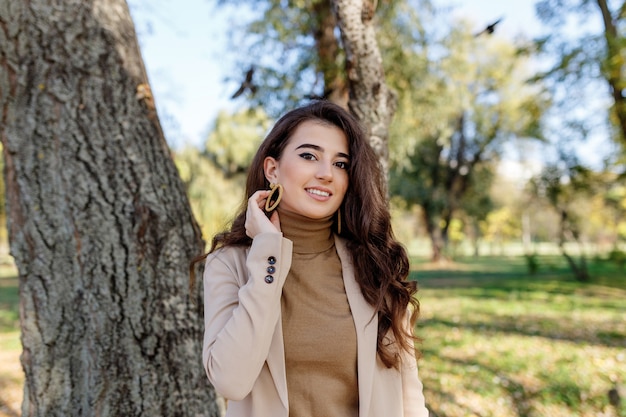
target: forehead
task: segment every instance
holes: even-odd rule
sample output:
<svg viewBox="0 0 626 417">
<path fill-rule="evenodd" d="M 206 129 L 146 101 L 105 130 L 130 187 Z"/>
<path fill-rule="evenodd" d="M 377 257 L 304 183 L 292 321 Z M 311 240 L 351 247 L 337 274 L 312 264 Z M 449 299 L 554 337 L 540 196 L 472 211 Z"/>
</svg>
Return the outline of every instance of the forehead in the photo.
<svg viewBox="0 0 626 417">
<path fill-rule="evenodd" d="M 287 144 L 287 149 L 293 149 L 306 144 L 315 145 L 320 147 L 327 151 L 334 153 L 348 153 L 348 141 L 344 132 L 338 127 L 332 124 L 314 120 L 308 120 L 301 123 L 292 133 Z"/>
</svg>

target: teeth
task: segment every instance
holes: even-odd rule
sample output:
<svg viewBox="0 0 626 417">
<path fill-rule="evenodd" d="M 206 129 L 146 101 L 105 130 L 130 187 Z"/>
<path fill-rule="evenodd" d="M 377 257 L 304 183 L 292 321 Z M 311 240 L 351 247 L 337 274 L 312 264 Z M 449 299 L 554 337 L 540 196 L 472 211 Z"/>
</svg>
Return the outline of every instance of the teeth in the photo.
<svg viewBox="0 0 626 417">
<path fill-rule="evenodd" d="M 322 190 L 312 189 L 308 189 L 307 191 L 310 193 L 321 196 L 328 197 L 330 194 L 328 192 L 320 191 Z"/>
</svg>

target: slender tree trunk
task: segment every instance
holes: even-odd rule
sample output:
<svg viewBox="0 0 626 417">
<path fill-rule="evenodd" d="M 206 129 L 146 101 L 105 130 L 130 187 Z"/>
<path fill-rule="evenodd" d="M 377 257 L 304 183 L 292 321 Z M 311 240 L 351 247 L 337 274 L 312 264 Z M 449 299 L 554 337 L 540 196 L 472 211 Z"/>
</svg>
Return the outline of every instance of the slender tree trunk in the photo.
<svg viewBox="0 0 626 417">
<path fill-rule="evenodd" d="M 340 48 L 339 41 L 335 33 L 337 25 L 336 17 L 332 10 L 330 3 L 326 0 L 319 0 L 312 5 L 315 18 L 316 18 L 316 29 L 314 33 L 314 37 L 319 60 L 317 71 L 322 73 L 324 78 L 324 91 L 321 97 L 348 109 L 349 90 L 343 66 L 338 60 L 340 53 Z"/>
<path fill-rule="evenodd" d="M 607 54 L 604 66 L 605 79 L 609 85 L 614 105 L 614 110 L 623 146 L 626 146 L 626 98 L 623 91 L 626 87 L 626 79 L 624 75 L 625 67 L 624 60 L 619 58 L 624 54 L 624 38 L 620 35 L 617 27 L 606 0 L 597 0 L 597 4 L 601 12 L 604 25 L 604 32 Z M 623 19 L 624 6 L 621 7 L 620 14 L 615 18 Z"/>
<path fill-rule="evenodd" d="M 576 280 L 580 282 L 588 282 L 590 278 L 585 256 L 582 253 L 579 258 L 581 262 L 577 263 L 576 261 L 566 250 L 565 246 L 566 238 L 566 234 L 571 233 L 570 227 L 568 225 L 569 221 L 567 212 L 564 210 L 560 210 L 559 240 L 558 245 L 562 255 L 566 260 Z M 575 239 L 580 246 L 580 243 L 577 238 Z"/>
<path fill-rule="evenodd" d="M 346 69 L 350 91 L 349 108 L 365 125 L 369 130 L 371 144 L 377 153 L 386 177 L 388 172 L 388 147 L 389 127 L 396 109 L 397 98 L 386 84 L 381 54 L 378 46 L 373 18 L 376 6 L 377 0 L 332 0 L 333 5 L 341 35 L 346 56 Z"/>
<path fill-rule="evenodd" d="M 522 241 L 525 254 L 529 254 L 533 251 L 531 249 L 532 241 L 531 228 L 530 221 L 530 217 L 527 211 L 522 212 Z"/>
<path fill-rule="evenodd" d="M 430 239 L 432 252 L 431 257 L 431 261 L 436 262 L 440 262 L 443 258 L 443 250 L 444 244 L 441 235 L 441 228 L 437 224 L 437 217 L 432 211 L 432 209 L 428 203 L 424 203 L 422 206 L 423 219 Z"/>
<path fill-rule="evenodd" d="M 473 249 L 473 256 L 477 259 L 480 255 L 480 242 L 481 234 L 478 220 L 475 218 L 471 218 L 471 225 L 470 223 L 471 231 L 471 238 Z"/>
<path fill-rule="evenodd" d="M 164 138 L 157 117 L 127 6 L 124 0 L 2 0 L 0 7 L 0 135 L 4 148 L 8 224 L 11 252 L 19 269 L 22 365 L 26 375 L 22 416 L 218 416 L 214 392 L 209 386 L 201 364 L 202 303 L 199 293 L 188 293 L 188 261 L 205 247 Z"/>
</svg>

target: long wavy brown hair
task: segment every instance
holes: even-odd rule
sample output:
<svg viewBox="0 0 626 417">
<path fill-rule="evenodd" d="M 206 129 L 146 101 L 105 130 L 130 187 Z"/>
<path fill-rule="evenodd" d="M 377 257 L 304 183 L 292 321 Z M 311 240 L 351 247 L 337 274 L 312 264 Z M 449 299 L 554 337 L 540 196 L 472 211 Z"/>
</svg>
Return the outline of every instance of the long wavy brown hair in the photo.
<svg viewBox="0 0 626 417">
<path fill-rule="evenodd" d="M 256 190 L 269 188 L 269 183 L 264 175 L 263 162 L 268 155 L 279 160 L 292 134 L 301 123 L 310 120 L 339 127 L 346 134 L 351 162 L 348 169 L 349 185 L 341 207 L 341 225 L 340 236 L 345 238 L 354 265 L 356 279 L 367 302 L 376 308 L 378 315 L 378 329 L 377 352 L 381 361 L 389 368 L 400 366 L 400 349 L 415 354 L 413 327 L 419 314 L 419 303 L 414 296 L 417 291 L 416 282 L 407 280 L 409 269 L 409 262 L 406 250 L 394 237 L 391 225 L 391 217 L 387 201 L 383 175 L 376 155 L 368 143 L 366 132 L 356 118 L 338 105 L 324 101 L 317 101 L 291 111 L 279 119 L 260 146 L 250 166 L 246 186 L 246 196 L 229 230 L 219 233 L 213 238 L 210 253 L 220 247 L 233 246 L 248 246 L 252 243 L 245 230 L 245 218 L 248 200 Z M 406 314 L 410 305 L 412 310 L 408 323 Z M 193 264 L 205 258 L 208 253 L 195 259 Z M 390 330 L 393 340 L 386 337 Z"/>
</svg>

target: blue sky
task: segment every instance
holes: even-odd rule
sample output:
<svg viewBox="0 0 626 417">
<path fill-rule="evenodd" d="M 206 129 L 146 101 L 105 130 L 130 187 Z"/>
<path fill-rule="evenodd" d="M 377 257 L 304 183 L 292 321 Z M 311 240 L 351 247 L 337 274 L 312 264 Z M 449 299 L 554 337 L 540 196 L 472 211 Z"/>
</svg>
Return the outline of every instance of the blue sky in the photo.
<svg viewBox="0 0 626 417">
<path fill-rule="evenodd" d="M 234 83 L 223 83 L 230 67 L 229 61 L 237 51 L 226 51 L 226 29 L 233 12 L 216 8 L 214 0 L 179 0 L 175 2 L 162 0 L 141 3 L 131 0 L 130 5 L 139 4 L 131 9 L 139 35 L 142 53 L 168 143 L 175 148 L 186 144 L 199 145 L 204 142 L 211 124 L 220 109 L 233 109 L 239 104 L 228 99 L 238 86 Z M 536 35 L 540 29 L 534 14 L 534 0 L 505 1 L 501 0 L 458 0 L 452 2 L 459 16 L 475 22 L 478 30 L 501 17 L 505 18 L 498 26 L 498 33 L 502 36 L 512 37 L 519 34 Z"/>
</svg>

